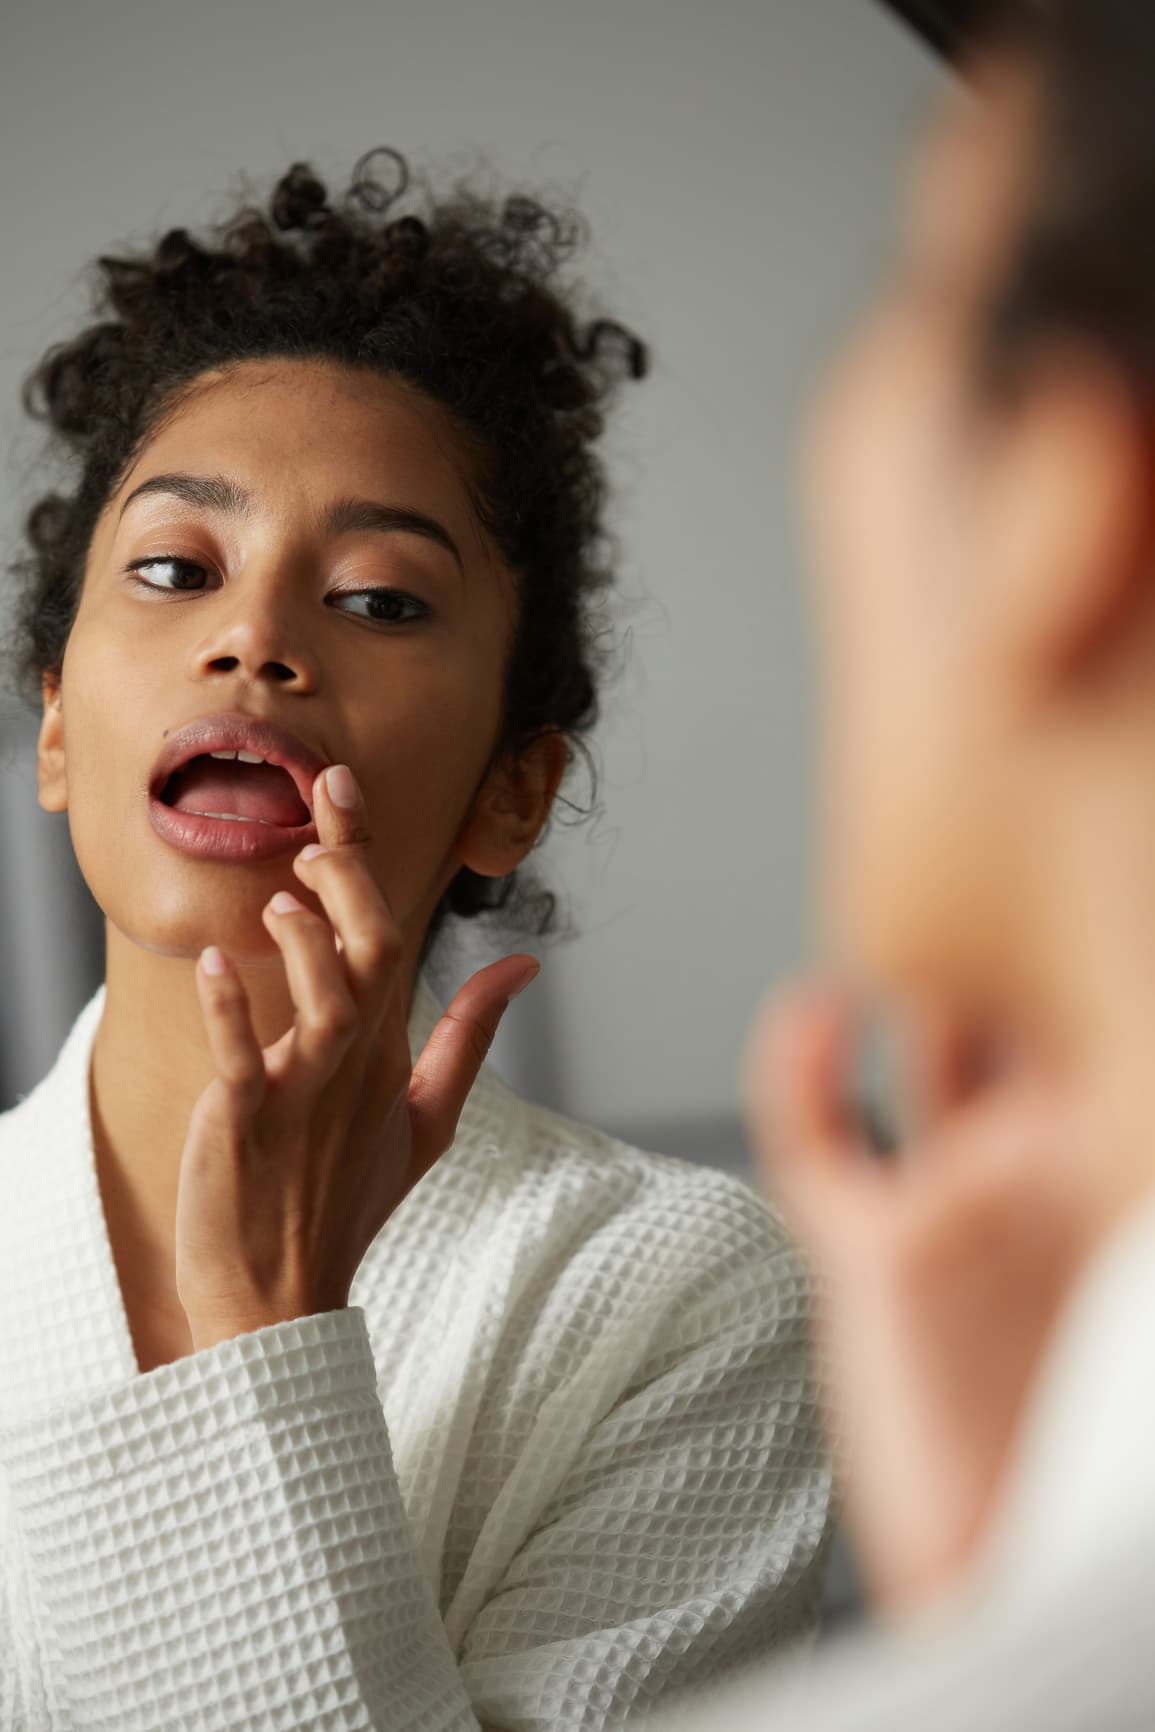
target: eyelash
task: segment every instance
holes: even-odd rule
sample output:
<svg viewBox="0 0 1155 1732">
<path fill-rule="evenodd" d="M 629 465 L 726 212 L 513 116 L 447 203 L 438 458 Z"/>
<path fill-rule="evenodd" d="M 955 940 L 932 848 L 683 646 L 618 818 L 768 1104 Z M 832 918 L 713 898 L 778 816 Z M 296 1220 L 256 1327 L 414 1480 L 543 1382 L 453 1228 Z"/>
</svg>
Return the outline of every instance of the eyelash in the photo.
<svg viewBox="0 0 1155 1732">
<path fill-rule="evenodd" d="M 404 619 L 376 617 L 369 613 L 352 615 L 374 624 L 393 626 L 415 624 L 431 617 L 432 611 L 428 604 L 419 598 L 401 590 L 387 586 L 373 586 L 362 590 L 343 590 L 332 593 L 342 596 L 387 597 L 391 602 L 407 604 L 418 611 Z M 136 586 L 154 593 L 204 593 L 193 589 L 172 588 L 152 582 L 139 574 L 148 567 L 165 566 L 207 575 L 207 568 L 179 556 L 156 555 L 132 562 L 126 569 Z"/>
</svg>

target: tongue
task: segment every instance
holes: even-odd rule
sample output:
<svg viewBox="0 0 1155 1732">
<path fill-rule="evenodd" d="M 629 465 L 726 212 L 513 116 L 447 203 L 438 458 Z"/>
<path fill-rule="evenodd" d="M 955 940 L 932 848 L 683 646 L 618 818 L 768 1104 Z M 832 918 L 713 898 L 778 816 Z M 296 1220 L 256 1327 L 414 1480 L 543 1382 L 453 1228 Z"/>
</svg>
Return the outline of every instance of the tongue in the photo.
<svg viewBox="0 0 1155 1732">
<path fill-rule="evenodd" d="M 171 779 L 164 793 L 164 802 L 182 812 L 228 814 L 285 827 L 298 827 L 309 822 L 309 813 L 290 775 L 282 768 L 268 764 L 253 765 L 203 756 L 195 758 Z"/>
</svg>

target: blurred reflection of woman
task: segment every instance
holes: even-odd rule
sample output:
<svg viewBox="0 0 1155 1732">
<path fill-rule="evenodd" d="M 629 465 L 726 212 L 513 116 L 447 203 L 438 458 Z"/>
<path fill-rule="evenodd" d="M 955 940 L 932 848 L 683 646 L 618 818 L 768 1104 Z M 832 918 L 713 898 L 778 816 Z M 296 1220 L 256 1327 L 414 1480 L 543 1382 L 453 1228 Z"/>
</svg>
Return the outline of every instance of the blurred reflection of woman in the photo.
<svg viewBox="0 0 1155 1732">
<path fill-rule="evenodd" d="M 1155 968 L 1155 466 L 1155 11 L 1147 0 L 1012 0 L 989 11 L 968 66 L 973 88 L 942 106 L 910 176 L 901 249 L 883 292 L 834 373 L 811 428 L 810 465 L 825 683 L 828 925 L 857 992 L 919 1007 L 917 1117 L 901 1158 L 879 1165 L 842 1107 L 854 1022 L 840 998 L 809 990 L 770 1019 L 751 1072 L 774 1174 L 825 1277 L 822 1333 L 842 1422 L 856 1444 L 846 1467 L 847 1510 L 874 1602 L 890 1624 L 777 1692 L 764 1676 L 665 1724 L 705 1732 L 1136 1732 L 1154 1726 L 1155 1487 L 1150 1442 L 1155 1413 Z"/>
</svg>

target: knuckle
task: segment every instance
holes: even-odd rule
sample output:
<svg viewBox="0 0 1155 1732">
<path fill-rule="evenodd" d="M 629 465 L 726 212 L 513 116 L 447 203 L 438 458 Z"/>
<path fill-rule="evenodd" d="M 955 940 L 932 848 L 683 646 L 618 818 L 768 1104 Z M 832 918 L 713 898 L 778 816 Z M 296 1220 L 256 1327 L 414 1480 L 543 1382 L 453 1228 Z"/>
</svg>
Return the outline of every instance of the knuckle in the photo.
<svg viewBox="0 0 1155 1732">
<path fill-rule="evenodd" d="M 315 1039 L 324 1044 L 341 1044 L 351 1039 L 357 1027 L 358 1017 L 357 1008 L 351 998 L 331 998 L 319 1006 L 311 1022 L 312 1032 Z"/>
<path fill-rule="evenodd" d="M 235 1054 L 226 1056 L 218 1066 L 219 1076 L 234 1091 L 249 1091 L 263 1080 L 263 1064 L 258 1065 L 251 1055 Z"/>
<path fill-rule="evenodd" d="M 484 1063 L 489 1053 L 496 1030 L 491 1031 L 476 1018 L 458 1019 L 468 1050 L 479 1066 Z"/>
<path fill-rule="evenodd" d="M 192 1136 L 199 1137 L 216 1131 L 219 1125 L 223 1121 L 226 1097 L 225 1089 L 210 1086 L 195 1103 L 189 1115 L 189 1131 Z"/>
<path fill-rule="evenodd" d="M 317 864 L 328 866 L 330 870 L 343 870 L 367 860 L 369 854 L 371 839 L 370 833 L 364 824 L 353 821 L 344 827 L 332 842 L 327 846 L 325 854 L 317 857 Z"/>
<path fill-rule="evenodd" d="M 371 926 L 359 936 L 359 946 L 365 965 L 373 971 L 384 971 L 395 964 L 401 949 L 400 936 L 391 923 L 381 922 Z"/>
<path fill-rule="evenodd" d="M 339 846 L 346 850 L 358 850 L 367 849 L 371 840 L 371 834 L 365 822 L 354 817 L 342 827 Z"/>
<path fill-rule="evenodd" d="M 235 1118 L 236 1102 L 233 1091 L 225 1080 L 218 1076 L 195 1104 L 189 1119 L 189 1129 L 195 1139 L 202 1140 L 207 1138 L 215 1142 L 230 1140 Z"/>
<path fill-rule="evenodd" d="M 479 1066 L 485 1062 L 491 1049 L 493 1036 L 479 1026 L 475 1024 L 471 1032 L 469 1042 L 470 1050 Z"/>
<path fill-rule="evenodd" d="M 437 1096 L 434 1086 L 429 1078 L 420 1071 L 416 1071 L 409 1077 L 406 1089 L 407 1097 L 410 1107 L 422 1113 L 436 1105 Z"/>
</svg>

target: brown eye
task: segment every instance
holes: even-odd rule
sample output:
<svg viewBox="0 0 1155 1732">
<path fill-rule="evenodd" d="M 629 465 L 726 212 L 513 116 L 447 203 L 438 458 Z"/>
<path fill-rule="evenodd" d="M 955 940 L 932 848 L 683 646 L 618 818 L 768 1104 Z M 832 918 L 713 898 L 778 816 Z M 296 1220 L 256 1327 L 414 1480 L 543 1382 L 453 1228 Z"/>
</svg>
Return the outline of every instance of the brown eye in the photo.
<svg viewBox="0 0 1155 1732">
<path fill-rule="evenodd" d="M 205 569 L 191 561 L 175 556 L 154 556 L 131 563 L 128 569 L 138 574 L 138 580 L 150 588 L 161 590 L 194 591 L 200 587 L 197 580 L 206 578 L 208 574 Z"/>
<path fill-rule="evenodd" d="M 367 590 L 339 592 L 334 601 L 365 603 L 365 608 L 340 609 L 352 612 L 358 617 L 382 624 L 401 625 L 415 623 L 431 616 L 431 608 L 421 599 L 399 590 L 383 587 L 375 587 Z"/>
</svg>

